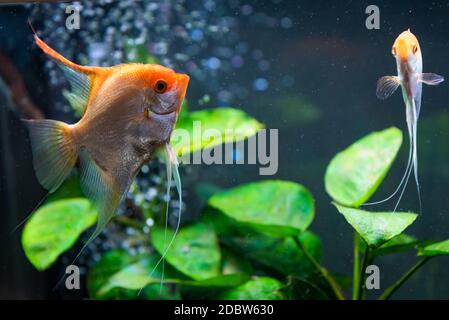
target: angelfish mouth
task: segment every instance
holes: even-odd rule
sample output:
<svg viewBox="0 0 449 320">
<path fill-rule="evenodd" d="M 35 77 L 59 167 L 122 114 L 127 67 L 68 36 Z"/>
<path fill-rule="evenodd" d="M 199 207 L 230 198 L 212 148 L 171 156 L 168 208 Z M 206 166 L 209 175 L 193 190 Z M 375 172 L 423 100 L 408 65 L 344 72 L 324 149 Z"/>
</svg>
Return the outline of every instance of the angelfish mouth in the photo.
<svg viewBox="0 0 449 320">
<path fill-rule="evenodd" d="M 149 115 L 161 115 L 159 116 L 165 115 L 169 115 L 175 112 L 176 112 L 176 108 L 174 108 L 175 106 L 175 102 L 168 107 L 166 111 L 162 111 L 158 112 L 153 110 L 150 109 L 152 108 L 148 108 L 148 111 Z"/>
<path fill-rule="evenodd" d="M 163 112 L 156 112 L 149 109 L 148 112 L 148 113 L 151 119 L 152 116 L 157 118 L 159 116 L 165 116 L 170 115 L 176 113 L 176 110 L 169 111 Z"/>
</svg>

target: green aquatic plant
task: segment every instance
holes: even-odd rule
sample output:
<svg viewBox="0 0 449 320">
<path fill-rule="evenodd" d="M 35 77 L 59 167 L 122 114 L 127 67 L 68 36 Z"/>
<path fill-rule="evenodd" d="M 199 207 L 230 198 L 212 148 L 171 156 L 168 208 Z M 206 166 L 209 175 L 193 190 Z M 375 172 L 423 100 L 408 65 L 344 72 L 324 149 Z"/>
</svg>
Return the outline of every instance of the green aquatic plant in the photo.
<svg viewBox="0 0 449 320">
<path fill-rule="evenodd" d="M 145 250 L 136 254 L 122 249 L 114 249 L 103 253 L 101 259 L 87 271 L 87 285 L 89 296 L 94 299 L 135 299 L 140 291 L 139 298 L 150 299 L 211 298 L 228 299 L 346 299 L 351 292 L 353 299 L 365 299 L 365 269 L 379 257 L 417 249 L 417 262 L 396 281 L 379 295 L 379 299 L 389 299 L 403 283 L 433 257 L 449 254 L 449 240 L 439 242 L 421 241 L 403 232 L 419 218 L 416 214 L 407 212 L 373 212 L 360 209 L 360 205 L 367 201 L 376 191 L 387 173 L 397 154 L 402 142 L 402 132 L 394 127 L 367 135 L 336 155 L 327 167 L 325 185 L 336 209 L 354 230 L 354 261 L 352 277 L 334 274 L 321 264 L 323 249 L 319 236 L 309 230 L 315 214 L 314 196 L 303 186 L 292 181 L 270 180 L 249 183 L 226 190 L 208 186 L 202 192 L 208 197 L 199 221 L 185 225 L 181 228 L 173 245 L 165 257 L 165 268 L 159 265 L 153 273 L 153 268 L 164 252 L 164 237 L 172 237 L 172 231 L 165 232 L 164 221 L 156 219 L 148 237 L 144 230 L 147 226 L 144 221 L 119 215 L 114 221 L 135 231 L 129 238 L 144 239 Z M 26 224 L 22 238 L 23 248 L 31 263 L 40 271 L 49 268 L 61 254 L 70 248 L 84 231 L 95 223 L 95 214 L 77 186 L 77 176 L 73 176 L 38 210 Z M 196 147 L 185 147 L 188 151 L 200 150 L 202 145 L 199 141 Z M 233 123 L 241 123 L 242 113 L 236 110 L 237 120 Z M 164 286 L 159 285 L 163 274 Z M 197 117 L 186 115 L 186 119 Z M 248 118 L 255 125 L 255 120 Z"/>
<path fill-rule="evenodd" d="M 371 212 L 358 208 L 374 194 L 387 173 L 397 154 L 402 142 L 402 132 L 396 128 L 390 128 L 382 131 L 369 134 L 335 156 L 328 166 L 325 177 L 326 190 L 333 199 L 337 209 L 354 229 L 354 259 L 352 288 L 352 299 L 360 299 L 364 297 L 365 272 L 368 265 L 372 264 L 379 255 L 393 254 L 413 249 L 418 249 L 418 256 L 424 256 L 399 279 L 389 287 L 380 295 L 378 299 L 387 299 L 416 271 L 433 256 L 448 254 L 443 250 L 434 255 L 430 254 L 428 241 L 419 241 L 412 237 L 403 233 L 418 217 L 415 213 L 403 212 Z M 445 247 L 444 242 L 435 242 L 435 245 Z"/>
<path fill-rule="evenodd" d="M 403 232 L 419 218 L 416 214 L 407 212 L 372 212 L 360 209 L 376 192 L 392 165 L 402 144 L 402 132 L 396 128 L 391 128 L 369 134 L 335 155 L 328 165 L 324 179 L 326 191 L 330 196 L 336 209 L 354 230 L 354 260 L 352 277 L 334 274 L 321 264 L 323 249 L 320 237 L 309 229 L 315 216 L 315 200 L 305 186 L 292 181 L 270 180 L 248 183 L 226 190 L 206 184 L 200 185 L 199 192 L 205 204 L 198 221 L 183 225 L 170 249 L 166 252 L 166 239 L 172 239 L 173 230 L 166 230 L 162 207 L 164 202 L 157 198 L 145 199 L 138 183 L 133 184 L 131 191 L 137 214 L 115 216 L 111 224 L 127 230 L 125 242 L 139 244 L 137 252 L 129 246 L 103 249 L 99 260 L 88 268 L 86 284 L 89 297 L 95 299 L 161 299 L 204 298 L 231 299 L 346 299 L 351 292 L 353 300 L 365 298 L 365 269 L 380 256 L 391 255 L 416 249 L 418 260 L 408 271 L 380 295 L 378 299 L 387 299 L 423 265 L 434 257 L 449 254 L 449 240 L 439 242 L 421 241 Z M 96 223 L 97 213 L 80 189 L 79 177 L 75 172 L 55 193 L 51 194 L 26 223 L 22 235 L 22 246 L 29 261 L 40 271 L 50 268 L 60 256 L 75 246 L 85 232 Z M 189 139 L 176 140 L 176 133 L 172 140 L 173 149 L 180 158 L 208 148 L 247 139 L 264 126 L 239 109 L 219 108 L 190 112 L 185 101 L 176 128 L 188 133 Z M 135 61 L 148 61 L 153 58 L 140 47 L 129 46 L 126 50 L 134 52 Z M 220 139 L 208 137 L 202 134 L 210 128 L 220 133 Z M 76 101 L 68 99 L 75 113 L 79 112 Z M 195 131 L 195 122 L 201 122 L 200 132 Z M 157 265 L 163 255 L 166 263 Z"/>
</svg>

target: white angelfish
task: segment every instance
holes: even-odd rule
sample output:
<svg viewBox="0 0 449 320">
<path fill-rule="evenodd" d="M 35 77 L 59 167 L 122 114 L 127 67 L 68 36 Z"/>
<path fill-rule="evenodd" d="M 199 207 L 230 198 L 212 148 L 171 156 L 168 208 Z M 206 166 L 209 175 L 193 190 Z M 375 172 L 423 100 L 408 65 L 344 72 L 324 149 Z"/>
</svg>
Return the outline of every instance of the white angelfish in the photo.
<svg viewBox="0 0 449 320">
<path fill-rule="evenodd" d="M 392 95 L 400 85 L 406 109 L 406 119 L 408 127 L 410 146 L 407 166 L 404 174 L 396 190 L 390 196 L 383 200 L 364 204 L 367 205 L 377 204 L 389 200 L 401 190 L 399 198 L 394 209 L 395 212 L 402 197 L 409 179 L 412 170 L 413 168 L 418 194 L 418 198 L 421 211 L 421 205 L 420 190 L 418 178 L 417 136 L 417 122 L 420 114 L 422 90 L 422 84 L 433 85 L 437 85 L 445 80 L 442 76 L 432 73 L 422 73 L 422 56 L 418 39 L 408 30 L 401 33 L 394 42 L 392 49 L 392 53 L 396 60 L 398 76 L 384 76 L 378 80 L 376 94 L 379 99 L 385 99 Z"/>
</svg>

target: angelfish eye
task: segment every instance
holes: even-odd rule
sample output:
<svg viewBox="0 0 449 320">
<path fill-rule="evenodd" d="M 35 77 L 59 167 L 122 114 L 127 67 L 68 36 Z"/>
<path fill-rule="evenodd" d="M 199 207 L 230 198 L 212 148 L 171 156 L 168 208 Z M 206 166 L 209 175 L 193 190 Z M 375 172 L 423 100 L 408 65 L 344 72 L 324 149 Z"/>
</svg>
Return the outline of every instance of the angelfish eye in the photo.
<svg viewBox="0 0 449 320">
<path fill-rule="evenodd" d="M 419 46 L 415 45 L 413 47 L 413 54 L 416 54 L 417 50 L 418 52 L 418 47 Z"/>
<path fill-rule="evenodd" d="M 164 93 L 167 89 L 167 83 L 163 80 L 157 80 L 154 86 L 154 90 L 158 93 Z"/>
</svg>

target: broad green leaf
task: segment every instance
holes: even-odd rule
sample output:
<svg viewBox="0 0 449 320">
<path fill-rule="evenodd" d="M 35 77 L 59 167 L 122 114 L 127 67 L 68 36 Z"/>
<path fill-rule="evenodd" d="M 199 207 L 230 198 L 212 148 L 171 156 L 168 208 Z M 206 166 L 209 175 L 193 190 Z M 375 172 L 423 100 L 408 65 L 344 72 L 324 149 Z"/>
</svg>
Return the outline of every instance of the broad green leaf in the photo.
<svg viewBox="0 0 449 320">
<path fill-rule="evenodd" d="M 419 254 L 419 255 L 424 256 L 431 257 L 441 255 L 448 255 L 449 253 L 449 239 L 442 241 L 433 243 L 426 246 L 420 249 Z"/>
<path fill-rule="evenodd" d="M 155 269 L 152 275 L 152 270 L 156 265 L 158 259 L 157 257 L 148 255 L 143 257 L 134 263 L 127 266 L 120 270 L 109 278 L 107 283 L 99 290 L 99 295 L 104 294 L 115 288 L 124 288 L 134 290 L 139 290 L 145 287 L 146 285 L 154 283 L 160 283 L 160 279 L 161 273 L 159 268 Z M 169 281 L 170 283 L 170 279 L 165 279 Z"/>
<path fill-rule="evenodd" d="M 284 286 L 282 283 L 275 279 L 267 277 L 257 277 L 235 288 L 226 291 L 222 293 L 219 297 L 219 299 L 230 300 L 279 300 L 284 299 L 284 295 L 281 291 Z"/>
<path fill-rule="evenodd" d="M 232 274 L 221 275 L 214 277 L 202 280 L 195 281 L 189 280 L 185 280 L 180 282 L 181 284 L 186 285 L 197 287 L 204 287 L 225 288 L 234 287 L 243 283 L 249 280 L 249 275 L 242 273 L 236 273 Z"/>
<path fill-rule="evenodd" d="M 174 273 L 168 268 L 164 268 L 164 275 L 163 284 L 161 284 L 162 268 L 162 264 L 153 270 L 159 259 L 159 255 L 144 255 L 136 262 L 125 267 L 110 277 L 105 285 L 98 291 L 101 296 L 117 288 L 121 288 L 130 290 L 134 292 L 135 298 L 137 298 L 137 294 L 140 290 L 145 288 L 144 293 L 149 298 L 159 299 L 170 298 L 172 299 L 179 298 L 170 291 L 169 284 L 175 284 L 180 282 L 181 280 L 171 277 Z"/>
<path fill-rule="evenodd" d="M 398 129 L 393 127 L 382 131 L 369 134 L 356 142 L 335 156 L 331 161 L 327 168 L 325 176 L 325 187 L 328 194 L 337 202 L 346 206 L 353 207 L 357 207 L 368 200 L 377 189 L 387 173 L 397 154 L 402 143 L 402 132 Z"/>
<path fill-rule="evenodd" d="M 83 198 L 74 198 L 62 200 L 54 201 L 39 208 L 25 225 L 22 236 L 22 245 L 27 257 L 34 266 L 39 270 L 46 270 L 51 264 L 55 262 L 59 255 L 69 249 L 74 245 L 81 233 L 93 225 L 97 219 L 97 214 L 88 200 Z"/>
<path fill-rule="evenodd" d="M 249 280 L 249 276 L 243 273 L 237 273 L 224 275 L 220 275 L 210 278 L 198 281 L 189 279 L 166 264 L 164 268 L 164 275 L 162 289 L 161 290 L 162 263 L 155 270 L 155 267 L 160 258 L 159 254 L 144 254 L 137 256 L 131 256 L 127 253 L 123 251 L 114 251 L 105 254 L 99 262 L 89 271 L 88 278 L 88 285 L 90 296 L 97 299 L 134 299 L 139 298 L 162 299 L 168 298 L 172 299 L 176 299 L 180 298 L 179 293 L 175 285 L 179 285 L 206 290 L 235 287 Z M 143 289 L 139 297 L 138 295 L 139 289 Z"/>
<path fill-rule="evenodd" d="M 173 230 L 167 230 L 167 235 L 165 239 L 165 230 L 161 227 L 154 227 L 152 230 L 152 238 L 153 244 L 161 256 L 166 252 L 165 258 L 167 262 L 179 271 L 195 280 L 202 280 L 214 277 L 220 274 L 221 253 L 218 243 L 218 239 L 213 228 L 207 224 L 198 223 L 181 228 L 167 253 L 166 248 L 173 236 Z"/>
<path fill-rule="evenodd" d="M 170 286 L 164 283 L 161 288 L 160 282 L 159 284 L 155 284 L 147 285 L 142 291 L 139 296 L 143 294 L 143 298 L 149 300 L 181 300 L 182 298 L 180 293 L 179 286 Z"/>
<path fill-rule="evenodd" d="M 178 299 L 180 298 L 169 284 L 177 283 L 181 280 L 172 278 L 176 273 L 167 266 L 164 270 L 164 283 L 161 288 L 162 265 L 153 270 L 160 256 L 156 255 L 143 254 L 138 256 L 130 256 L 129 253 L 122 251 L 115 251 L 105 254 L 99 262 L 89 271 L 88 278 L 88 285 L 90 296 L 97 299 L 135 299 L 140 298 L 163 299 Z M 137 294 L 143 289 L 140 295 Z"/>
<path fill-rule="evenodd" d="M 241 273 L 248 274 L 253 274 L 253 269 L 251 265 L 244 255 L 239 255 L 224 248 L 222 251 L 222 263 L 221 270 L 222 274 L 226 275 L 231 274 L 237 274 Z"/>
<path fill-rule="evenodd" d="M 306 229 L 312 221 L 314 216 L 314 199 L 308 190 L 301 185 L 293 182 L 274 180 L 265 181 L 246 184 L 221 192 L 214 194 L 209 201 L 209 205 L 221 211 L 226 215 L 241 224 L 248 226 L 257 231 L 274 236 L 282 237 L 292 235 L 297 235 Z"/>
<path fill-rule="evenodd" d="M 369 246 L 378 247 L 404 231 L 408 226 L 412 224 L 417 217 L 417 215 L 413 213 L 395 212 L 371 212 L 352 208 L 348 208 L 337 204 L 334 204 L 338 210 L 345 218 L 349 224 L 353 227 Z"/>
<path fill-rule="evenodd" d="M 215 231 L 215 232 L 221 236 L 232 236 L 239 235 L 244 236 L 253 231 L 248 226 L 240 224 L 235 220 L 226 215 L 222 212 L 212 207 L 208 206 L 201 213 L 201 217 L 200 221 L 211 226 Z"/>
<path fill-rule="evenodd" d="M 316 270 L 313 265 L 291 237 L 279 239 L 272 238 L 261 235 L 262 236 L 254 236 L 243 238 L 225 238 L 225 243 L 249 258 L 260 263 L 287 275 L 291 275 L 304 277 L 315 272 Z M 322 252 L 320 238 L 308 230 L 298 237 L 301 243 L 308 253 L 314 257 L 316 261 L 320 261 Z"/>
<path fill-rule="evenodd" d="M 412 249 L 418 244 L 418 240 L 414 237 L 406 234 L 399 234 L 371 252 L 371 255 L 376 256 L 384 255 L 402 252 L 407 250 Z"/>
<path fill-rule="evenodd" d="M 207 148 L 211 148 L 220 144 L 242 140 L 254 135 L 263 127 L 263 125 L 240 110 L 232 108 L 217 108 L 213 109 L 190 112 L 178 120 L 176 127 L 172 135 L 171 142 L 177 154 L 180 156 Z"/>
<path fill-rule="evenodd" d="M 106 286 L 102 287 L 100 293 L 109 291 L 113 288 L 125 288 L 134 290 L 138 290 L 151 284 L 160 284 L 162 273 L 162 264 L 153 270 L 159 259 L 159 255 L 155 256 L 145 256 L 135 263 L 124 268 L 110 278 Z M 221 287 L 226 288 L 236 286 L 245 282 L 249 279 L 246 274 L 240 273 L 224 275 L 219 275 L 214 277 L 196 281 L 177 276 L 177 272 L 164 267 L 164 284 L 179 284 L 197 287 Z"/>
<path fill-rule="evenodd" d="M 133 262 L 133 258 L 129 254 L 121 250 L 113 250 L 105 253 L 97 263 L 93 267 L 89 268 L 87 275 L 87 287 L 90 299 L 115 299 L 136 298 L 136 294 L 134 291 L 121 288 L 115 288 L 108 291 L 104 290 L 99 292 L 103 287 L 107 285 L 109 278 Z"/>
<path fill-rule="evenodd" d="M 184 299 L 209 299 L 217 297 L 217 295 L 224 291 L 224 290 L 236 287 L 248 281 L 250 278 L 247 274 L 241 273 L 235 273 L 233 274 L 221 275 L 211 278 L 197 281 L 193 280 L 181 281 L 181 293 Z"/>
<path fill-rule="evenodd" d="M 329 300 L 332 295 L 327 292 L 326 288 L 323 288 L 320 282 L 320 278 L 308 279 L 303 278 L 299 277 L 290 277 L 287 286 L 283 290 L 288 300 Z"/>
</svg>

